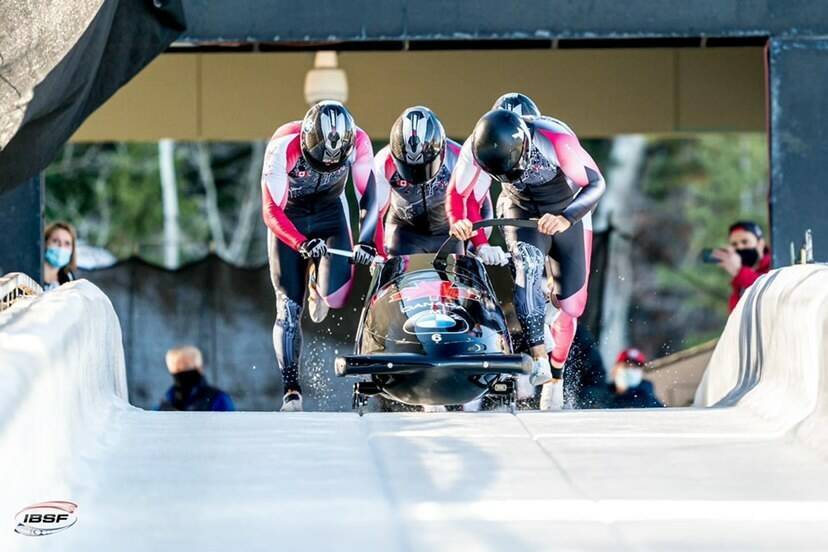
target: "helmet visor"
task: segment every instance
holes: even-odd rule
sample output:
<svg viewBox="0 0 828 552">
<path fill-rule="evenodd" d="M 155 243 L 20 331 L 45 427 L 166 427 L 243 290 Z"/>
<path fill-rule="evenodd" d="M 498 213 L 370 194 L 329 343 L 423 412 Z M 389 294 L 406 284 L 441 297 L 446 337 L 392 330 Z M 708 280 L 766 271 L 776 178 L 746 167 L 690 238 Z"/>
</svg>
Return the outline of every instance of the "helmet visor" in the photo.
<svg viewBox="0 0 828 552">
<path fill-rule="evenodd" d="M 443 160 L 441 156 L 436 157 L 429 162 L 413 164 L 403 162 L 393 156 L 392 157 L 396 168 L 401 177 L 408 182 L 416 184 L 423 184 L 433 179 L 439 172 L 442 166 Z"/>
</svg>

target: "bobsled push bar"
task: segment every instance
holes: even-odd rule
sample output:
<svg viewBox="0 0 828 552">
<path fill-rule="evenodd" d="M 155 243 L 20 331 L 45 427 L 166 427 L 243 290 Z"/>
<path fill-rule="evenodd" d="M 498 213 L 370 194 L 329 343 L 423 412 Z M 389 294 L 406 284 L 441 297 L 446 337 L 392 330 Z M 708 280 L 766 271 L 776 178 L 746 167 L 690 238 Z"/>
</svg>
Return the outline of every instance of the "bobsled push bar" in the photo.
<svg viewBox="0 0 828 552">
<path fill-rule="evenodd" d="M 396 353 L 398 354 L 345 355 L 336 357 L 335 368 L 337 376 L 410 374 L 429 369 L 447 370 L 471 375 L 494 374 L 530 374 L 532 370 L 532 359 L 526 354 L 457 355 L 447 358 L 436 359 L 417 354 Z"/>
<path fill-rule="evenodd" d="M 489 219 L 478 221 L 473 224 L 473 231 L 483 228 L 490 227 L 510 227 L 537 228 L 538 219 L 516 219 L 502 218 L 500 219 Z M 433 262 L 435 267 L 445 266 L 446 260 L 458 240 L 453 236 L 449 236 L 436 253 Z"/>
</svg>

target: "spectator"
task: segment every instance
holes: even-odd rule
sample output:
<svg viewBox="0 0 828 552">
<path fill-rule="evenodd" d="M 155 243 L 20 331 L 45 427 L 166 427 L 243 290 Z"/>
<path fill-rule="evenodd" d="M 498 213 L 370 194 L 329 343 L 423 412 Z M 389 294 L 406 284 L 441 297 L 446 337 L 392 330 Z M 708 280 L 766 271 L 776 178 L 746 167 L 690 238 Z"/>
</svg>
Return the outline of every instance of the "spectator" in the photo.
<svg viewBox="0 0 828 552">
<path fill-rule="evenodd" d="M 74 273 L 77 269 L 76 247 L 77 239 L 74 227 L 66 222 L 55 222 L 47 226 L 44 235 L 45 248 L 43 274 L 44 291 L 52 290 L 65 283 L 72 281 L 76 278 Z"/>
<path fill-rule="evenodd" d="M 771 262 L 770 250 L 766 245 L 761 227 L 756 223 L 751 221 L 739 221 L 729 227 L 729 247 L 716 249 L 712 255 L 719 260 L 719 266 L 732 276 L 731 284 L 732 292 L 729 301 L 729 308 L 732 312 L 744 291 L 754 283 L 761 275 L 766 273 L 770 270 Z"/>
<path fill-rule="evenodd" d="M 647 359 L 638 349 L 630 348 L 620 353 L 612 370 L 612 381 L 609 386 L 608 408 L 639 408 L 660 407 L 664 406 L 656 396 L 651 382 L 643 379 L 643 369 Z"/>
<path fill-rule="evenodd" d="M 166 393 L 157 410 L 202 411 L 234 411 L 235 407 L 229 395 L 223 391 L 209 385 L 203 373 L 203 366 L 202 355 L 199 349 L 192 346 L 184 346 L 169 350 L 166 354 L 166 365 L 175 382 Z"/>
</svg>

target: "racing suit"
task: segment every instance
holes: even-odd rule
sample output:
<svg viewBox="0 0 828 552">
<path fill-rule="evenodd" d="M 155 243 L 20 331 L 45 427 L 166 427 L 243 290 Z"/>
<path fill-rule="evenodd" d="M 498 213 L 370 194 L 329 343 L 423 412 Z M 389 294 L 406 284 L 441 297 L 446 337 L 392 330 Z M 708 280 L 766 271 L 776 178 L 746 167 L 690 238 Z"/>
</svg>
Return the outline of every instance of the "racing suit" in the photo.
<svg viewBox="0 0 828 552">
<path fill-rule="evenodd" d="M 506 228 L 505 235 L 518 271 L 525 275 L 537 270 L 538 259 L 533 259 L 524 244 L 533 245 L 544 254 L 552 257 L 560 264 L 559 295 L 560 311 L 551 328 L 553 344 L 549 359 L 554 366 L 564 366 L 574 336 L 578 320 L 586 305 L 592 241 L 591 213 L 605 190 L 605 182 L 593 159 L 582 147 L 573 131 L 564 123 L 549 117 L 525 118 L 532 136 L 529 166 L 516 181 L 502 183 L 503 189 L 497 204 L 498 216 L 504 218 L 535 219 L 547 213 L 564 216 L 572 224 L 567 230 L 550 236 L 531 228 Z M 469 138 L 464 144 L 449 187 L 448 215 L 451 223 L 466 218 L 476 223 L 481 218 L 469 196 L 479 197 L 489 189 L 492 177 L 483 171 L 474 159 Z M 542 309 L 546 306 L 538 301 L 538 292 L 531 298 L 531 290 L 518 289 L 516 277 L 515 305 L 527 345 L 531 347 L 544 342 Z M 478 231 L 471 240 L 477 245 L 486 244 L 486 235 Z"/>
<path fill-rule="evenodd" d="M 460 144 L 451 140 L 446 140 L 446 156 L 440 171 L 428 182 L 421 184 L 414 184 L 403 179 L 397 170 L 390 151 L 390 146 L 386 146 L 377 152 L 374 161 L 374 173 L 377 180 L 384 187 L 389 187 L 391 191 L 389 195 L 385 220 L 385 248 L 389 255 L 401 255 L 436 252 L 449 235 L 449 223 L 445 206 L 448 186 L 460 152 Z M 493 211 L 490 196 L 487 190 L 479 199 L 470 194 L 466 200 L 481 203 L 475 207 L 483 218 L 491 218 Z"/>
<path fill-rule="evenodd" d="M 319 172 L 311 168 L 302 155 L 300 141 L 301 120 L 281 126 L 272 136 L 265 153 L 262 176 L 263 219 L 268 229 L 268 253 L 271 278 L 276 295 L 276 319 L 273 330 L 273 341 L 278 366 L 281 371 L 285 390 L 301 391 L 298 379 L 302 341 L 301 322 L 309 262 L 298 253 L 299 246 L 307 239 L 318 238 L 325 240 L 329 248 L 352 249 L 352 242 L 348 202 L 345 193 L 346 180 L 351 172 L 360 214 L 359 242 L 376 246 L 379 253 L 384 255 L 380 206 L 387 202 L 388 188 L 376 183 L 372 172 L 373 152 L 369 136 L 357 127 L 354 151 L 346 164 L 332 172 Z M 317 290 L 330 308 L 342 308 L 350 292 L 354 270 L 348 259 L 340 256 L 326 256 L 316 262 Z"/>
</svg>

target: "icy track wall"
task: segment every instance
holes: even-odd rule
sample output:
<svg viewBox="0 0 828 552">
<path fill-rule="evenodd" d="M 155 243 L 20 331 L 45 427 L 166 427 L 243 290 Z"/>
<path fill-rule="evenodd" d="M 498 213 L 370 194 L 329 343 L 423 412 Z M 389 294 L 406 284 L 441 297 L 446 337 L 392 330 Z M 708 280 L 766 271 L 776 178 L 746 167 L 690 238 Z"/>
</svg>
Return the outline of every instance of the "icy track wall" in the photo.
<svg viewBox="0 0 828 552">
<path fill-rule="evenodd" d="M 773 271 L 760 279 L 746 292 L 730 316 L 695 397 L 695 406 L 726 407 L 736 405 L 750 410 L 782 431 L 793 429 L 796 437 L 828 454 L 828 309 L 828 264 L 795 266 Z"/>
<path fill-rule="evenodd" d="M 108 298 L 93 284 L 82 279 L 0 313 L 0 477 L 0 514 L 3 520 L 11 520 L 15 511 L 31 503 L 62 498 L 67 472 L 75 457 L 105 439 L 102 429 L 114 408 L 130 408 L 126 401 L 126 383 L 120 325 Z"/>
</svg>

